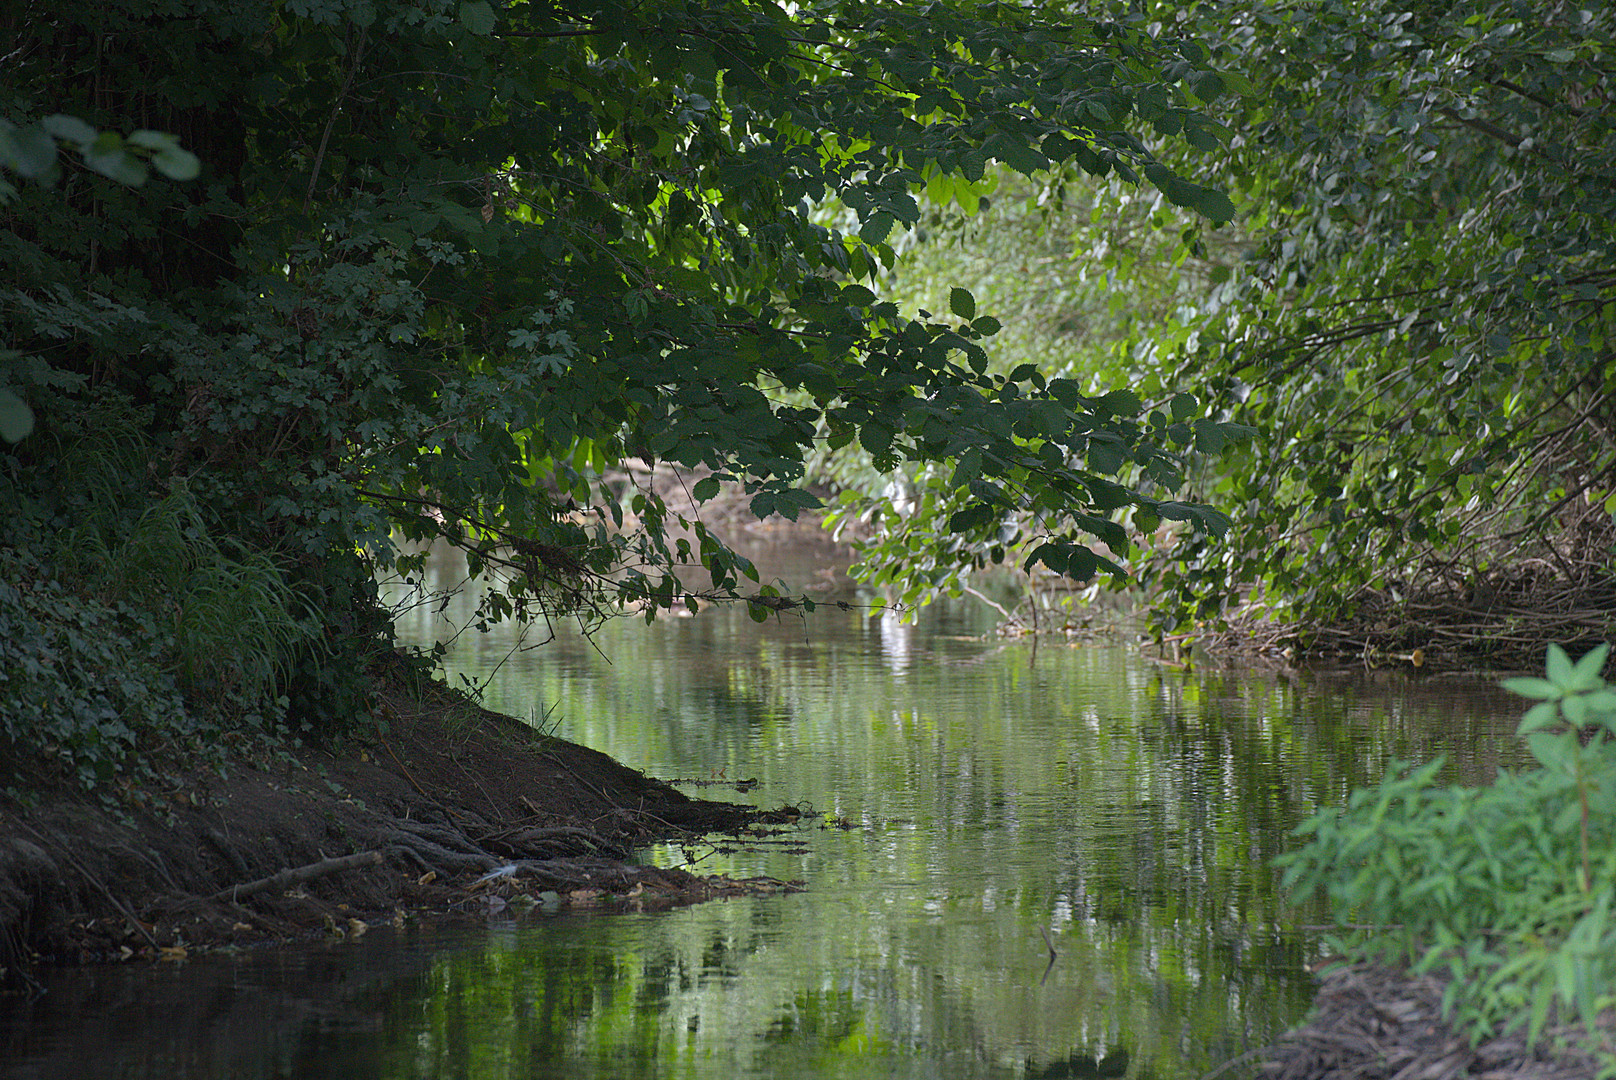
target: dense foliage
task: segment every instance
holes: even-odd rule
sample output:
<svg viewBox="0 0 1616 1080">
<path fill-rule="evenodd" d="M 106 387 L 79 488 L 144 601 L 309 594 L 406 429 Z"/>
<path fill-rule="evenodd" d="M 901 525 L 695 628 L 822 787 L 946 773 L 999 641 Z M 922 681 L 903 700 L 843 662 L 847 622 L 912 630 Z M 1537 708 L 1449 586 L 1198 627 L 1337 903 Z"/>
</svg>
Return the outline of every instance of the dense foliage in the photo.
<svg viewBox="0 0 1616 1080">
<path fill-rule="evenodd" d="M 1573 664 L 1557 645 L 1549 650 L 1547 678 L 1511 678 L 1505 685 L 1536 701 L 1518 727 L 1538 765 L 1533 769 L 1504 773 L 1486 788 L 1438 787 L 1439 760 L 1413 770 L 1395 769 L 1380 785 L 1355 792 L 1344 812 L 1333 807 L 1317 813 L 1297 831 L 1308 840 L 1299 850 L 1280 859 L 1288 886 L 1325 892 L 1341 924 L 1370 927 L 1340 944 L 1351 955 L 1451 975 L 1447 998 L 1455 1019 L 1478 1034 L 1524 1026 L 1530 1043 L 1536 1043 L 1549 1024 L 1582 1023 L 1590 1040 L 1616 1071 L 1616 1048 L 1594 1023 L 1616 1000 L 1616 692 L 1599 675 L 1610 649 L 1602 645 Z"/>
<path fill-rule="evenodd" d="M 354 673 L 389 634 L 376 613 L 375 572 L 415 570 L 395 540 L 444 539 L 465 549 L 473 573 L 499 572 L 486 616 L 599 618 L 634 604 L 648 616 L 703 595 L 750 598 L 758 615 L 792 601 L 742 581 L 753 570 L 702 523 L 677 516 L 627 463 L 696 470 L 695 501 L 740 484 L 755 514 L 794 516 L 817 501 L 803 487 L 805 455 L 856 443 L 878 463 L 931 462 L 961 498 L 950 532 L 982 540 L 1013 510 L 1031 514 L 1043 565 L 1083 578 L 1104 563 L 1084 539 L 1127 546 L 1117 512 L 1129 507 L 1218 532 L 1223 517 L 1172 497 L 1190 430 L 1216 444 L 1235 433 L 1193 409 L 1138 420 L 1135 393 L 989 366 L 985 343 L 1000 326 L 961 288 L 944 314 L 907 318 L 872 289 L 923 202 L 969 208 L 994 162 L 1029 173 L 1066 164 L 1152 187 L 1213 221 L 1233 216 L 1228 198 L 1166 166 L 1145 141 L 1215 147 L 1221 130 L 1197 108 L 1216 76 L 1203 46 L 1126 21 L 1042 18 L 1012 5 L 490 3 L 485 0 L 301 0 L 244 7 L 212 0 L 123 0 L 89 9 L 33 0 L 0 20 L 13 45 L 0 80 L 2 327 L 0 422 L 12 443 L 0 459 L 8 545 L 87 600 L 157 612 L 160 666 L 194 697 L 222 684 L 317 724 L 361 710 Z M 239 632 L 187 612 L 215 609 L 226 593 L 264 606 Z M 168 568 L 133 554 L 153 535 L 177 536 Z M 114 473 L 84 467 L 111 446 L 124 456 Z M 29 654 L 48 667 L 68 655 L 43 643 Z M 1115 479 L 1136 465 L 1147 487 Z"/>
<path fill-rule="evenodd" d="M 1231 227 L 1211 231 L 1149 190 L 1116 191 L 1070 172 L 1031 185 L 1013 175 L 966 245 L 934 244 L 926 261 L 1002 308 L 1028 307 L 1041 333 L 1022 343 L 1045 368 L 1129 380 L 1163 407 L 1178 386 L 1236 406 L 1230 416 L 1261 434 L 1191 488 L 1235 521 L 1227 540 L 1177 542 L 1166 556 L 1131 568 L 1159 588 L 1164 622 L 1182 629 L 1246 599 L 1303 631 L 1280 644 L 1373 654 L 1425 645 L 1519 661 L 1551 641 L 1608 637 L 1616 479 L 1610 335 L 1616 217 L 1611 107 L 1616 17 L 1602 5 L 1353 1 L 1277 6 L 1217 1 L 1154 8 L 1162 30 L 1211 42 L 1214 65 L 1248 76 L 1256 92 L 1221 96 L 1209 107 L 1230 132 L 1225 152 L 1205 156 L 1158 144 L 1162 157 L 1229 191 L 1240 211 Z M 1118 317 L 1117 297 L 1140 318 Z"/>
</svg>

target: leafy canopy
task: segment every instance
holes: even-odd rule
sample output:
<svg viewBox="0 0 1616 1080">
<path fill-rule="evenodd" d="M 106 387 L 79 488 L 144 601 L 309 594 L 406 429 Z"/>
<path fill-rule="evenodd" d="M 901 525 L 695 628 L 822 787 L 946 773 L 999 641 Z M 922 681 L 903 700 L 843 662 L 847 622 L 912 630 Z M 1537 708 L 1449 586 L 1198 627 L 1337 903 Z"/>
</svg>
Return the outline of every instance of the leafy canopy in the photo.
<svg viewBox="0 0 1616 1080">
<path fill-rule="evenodd" d="M 360 707 L 346 676 L 386 634 L 373 616 L 377 569 L 417 570 L 395 543 L 439 537 L 463 547 L 473 572 L 500 572 L 485 616 L 604 618 L 630 601 L 649 616 L 705 594 L 740 598 L 752 566 L 641 480 L 648 466 L 701 470 L 696 502 L 739 486 L 757 515 L 794 517 L 817 502 L 805 486 L 805 455 L 856 444 L 882 467 L 929 461 L 964 502 L 950 524 L 959 536 L 990 535 L 1013 510 L 1038 516 L 1037 561 L 1082 578 L 1105 562 L 1083 540 L 1126 546 L 1114 514 L 1129 505 L 1222 530 L 1219 514 L 1119 482 L 1126 466 L 1172 481 L 1184 450 L 1159 417 L 1139 417 L 1139 394 L 990 366 L 986 345 L 1000 324 L 958 288 L 945 315 L 906 316 L 876 292 L 925 200 L 973 208 L 994 163 L 1029 173 L 1065 165 L 1154 187 L 1215 221 L 1234 215 L 1229 199 L 1167 167 L 1140 134 L 1206 145 L 1221 136 L 1187 88 L 1207 82 L 1207 49 L 1127 21 L 1042 18 L 1017 5 L 835 3 L 489 3 L 484 0 L 300 0 L 244 7 L 216 0 L 112 0 L 94 9 L 25 2 L 0 92 L 0 167 L 12 183 L 0 213 L 0 258 L 15 271 L 0 290 L 0 320 L 15 351 L 0 358 L 0 420 L 6 423 L 2 494 L 32 547 L 91 518 L 104 551 L 123 550 L 146 507 L 181 503 L 233 567 L 280 566 L 303 622 L 304 662 L 277 665 L 294 714 L 335 719 Z M 115 500 L 83 484 L 75 462 L 98 435 L 142 447 Z M 788 602 L 765 588 L 751 597 L 759 615 Z"/>
<path fill-rule="evenodd" d="M 215 536 L 278 561 L 326 630 L 310 701 L 340 698 L 328 681 L 343 641 L 359 635 L 375 569 L 416 567 L 394 540 L 444 538 L 465 548 L 473 571 L 504 570 L 488 615 L 605 615 L 634 600 L 650 615 L 693 598 L 688 572 L 699 563 L 703 592 L 737 597 L 751 568 L 698 521 L 679 519 L 630 464 L 703 469 L 697 501 L 739 484 L 756 514 L 792 517 L 818 501 L 804 487 L 804 457 L 816 448 L 858 445 L 886 470 L 904 461 L 934 464 L 964 502 L 950 524 L 959 535 L 986 535 L 1014 510 L 1037 514 L 1042 539 L 1033 559 L 1081 578 L 1105 563 L 1083 540 L 1126 546 L 1114 515 L 1129 505 L 1219 531 L 1221 515 L 1118 482 L 1125 466 L 1170 483 L 1185 449 L 1165 419 L 1141 416 L 1137 394 L 989 367 L 986 343 L 1000 326 L 961 288 L 943 316 L 906 317 L 875 291 L 925 199 L 971 207 L 994 162 L 1028 174 L 1063 165 L 1154 187 L 1216 222 L 1234 215 L 1229 199 L 1167 166 L 1141 136 L 1214 146 L 1222 135 L 1189 90 L 1211 79 L 1206 48 L 1126 21 L 1046 20 L 1018 5 L 489 3 L 484 0 L 305 0 L 246 7 L 209 0 L 117 0 L 92 12 L 35 1 L 12 27 L 27 40 L 4 77 L 5 166 L 26 180 L 0 214 L 0 254 L 17 271 L 0 294 L 0 319 L 18 351 L 0 360 L 0 390 L 38 415 L 35 431 L 6 453 L 7 498 L 25 514 L 69 516 L 94 493 L 71 493 L 73 441 L 57 437 L 67 418 L 133 414 L 149 456 L 138 474 L 155 502 L 182 488 Z M 96 164 L 138 117 L 117 169 Z M 170 176 L 134 187 L 145 159 Z M 83 151 L 49 156 L 43 135 Z M 822 208 L 835 204 L 850 216 L 832 228 Z"/>
<path fill-rule="evenodd" d="M 1540 612 L 1530 644 L 1587 633 L 1580 615 L 1611 581 L 1612 421 L 1611 325 L 1616 211 L 1610 107 L 1616 23 L 1603 5 L 1487 3 L 1413 5 L 1356 0 L 1275 10 L 1241 3 L 1204 5 L 1169 17 L 1181 33 L 1221 26 L 1218 54 L 1251 74 L 1259 93 L 1230 103 L 1223 118 L 1237 134 L 1208 175 L 1229 185 L 1249 208 L 1243 250 L 1210 261 L 1210 285 L 1188 323 L 1194 337 L 1163 365 L 1163 377 L 1225 387 L 1245 403 L 1236 418 L 1264 432 L 1263 452 L 1232 456 L 1224 480 L 1205 494 L 1243 523 L 1221 551 L 1195 545 L 1166 577 L 1216 605 L 1253 585 L 1302 621 L 1330 623 L 1379 596 L 1462 602 L 1459 620 L 1515 603 Z M 1510 647 L 1464 631 L 1454 648 Z"/>
<path fill-rule="evenodd" d="M 1017 346 L 1049 373 L 1079 372 L 1126 382 L 1164 409 L 1182 387 L 1261 437 L 1188 475 L 1190 493 L 1228 512 L 1235 525 L 1226 541 L 1183 536 L 1134 568 L 1162 597 L 1155 609 L 1169 629 L 1217 616 L 1253 597 L 1279 618 L 1312 627 L 1362 630 L 1343 639 L 1391 652 L 1432 645 L 1519 662 L 1521 651 L 1602 631 L 1613 592 L 1612 315 L 1616 195 L 1610 108 L 1616 23 L 1605 5 L 1340 1 L 1282 6 L 1210 0 L 1145 6 L 1161 33 L 1205 41 L 1211 68 L 1188 81 L 1223 132 L 1217 153 L 1151 131 L 1147 144 L 1163 164 L 1230 191 L 1242 214 L 1215 232 L 1175 206 L 1164 189 L 1125 189 L 1067 168 L 1028 180 L 1009 173 L 963 252 L 934 241 L 904 268 L 907 290 L 940 298 L 962 283 L 999 311 L 1022 309 Z M 1319 633 L 1291 639 L 1301 652 L 1342 638 Z M 931 528 L 958 508 L 939 496 Z M 1528 629 L 1507 623 L 1511 610 L 1532 613 Z M 952 242 L 956 231 L 938 223 L 932 237 Z M 1391 610 L 1412 597 L 1424 610 Z M 1503 633 L 1477 633 L 1478 618 Z"/>
</svg>

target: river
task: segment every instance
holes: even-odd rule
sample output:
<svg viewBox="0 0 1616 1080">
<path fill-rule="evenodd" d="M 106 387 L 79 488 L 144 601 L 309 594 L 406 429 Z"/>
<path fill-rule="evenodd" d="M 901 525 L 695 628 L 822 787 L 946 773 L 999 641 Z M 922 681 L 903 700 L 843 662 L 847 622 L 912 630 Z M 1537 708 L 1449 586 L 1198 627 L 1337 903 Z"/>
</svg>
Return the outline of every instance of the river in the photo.
<svg viewBox="0 0 1616 1080">
<path fill-rule="evenodd" d="M 1480 779 L 1511 749 L 1516 702 L 1485 684 L 1381 672 L 1336 677 L 1183 672 L 1152 663 L 1119 639 L 1030 647 L 992 637 L 993 612 L 981 604 L 937 605 L 912 625 L 864 610 L 858 593 L 828 592 L 852 605 L 753 624 L 742 610 L 714 610 L 649 626 L 621 619 L 587 640 L 563 626 L 552 643 L 527 649 L 506 633 L 460 635 L 451 672 L 485 684 L 485 702 L 663 778 L 685 778 L 690 794 L 804 810 L 803 827 L 780 836 L 649 850 L 641 857 L 702 872 L 803 880 L 806 892 L 712 902 L 666 913 L 493 915 L 485 927 L 377 929 L 355 942 L 141 966 L 47 973 L 45 997 L 4 1011 L 4 1076 L 99 1078 L 691 1078 L 1195 1078 L 1265 1043 L 1304 1016 L 1313 991 L 1305 966 L 1324 950 L 1316 908 L 1287 906 L 1268 863 L 1303 816 L 1381 774 L 1391 760 L 1449 755 L 1453 776 Z M 426 643 L 465 612 L 423 606 L 400 617 L 404 639 Z M 779 550 L 768 565 L 797 580 L 816 580 L 819 567 Z M 1249 1060 L 1220 1075 L 1252 1077 Z"/>
</svg>

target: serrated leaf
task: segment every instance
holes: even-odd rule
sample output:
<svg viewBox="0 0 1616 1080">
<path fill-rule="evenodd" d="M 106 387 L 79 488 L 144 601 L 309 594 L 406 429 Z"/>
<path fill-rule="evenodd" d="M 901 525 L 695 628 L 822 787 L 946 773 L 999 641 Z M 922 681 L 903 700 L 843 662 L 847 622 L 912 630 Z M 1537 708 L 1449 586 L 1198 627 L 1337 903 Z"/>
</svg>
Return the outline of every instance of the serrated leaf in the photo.
<svg viewBox="0 0 1616 1080">
<path fill-rule="evenodd" d="M 495 28 L 495 14 L 487 0 L 465 0 L 460 6 L 458 16 L 460 23 L 477 36 L 489 36 Z"/>
<path fill-rule="evenodd" d="M 1223 94 L 1225 87 L 1222 77 L 1216 72 L 1203 70 L 1196 72 L 1186 80 L 1192 93 L 1203 102 L 1210 104 Z"/>
<path fill-rule="evenodd" d="M 1229 91 L 1245 96 L 1251 96 L 1256 94 L 1256 86 L 1245 76 L 1235 71 L 1224 71 L 1218 73 L 1225 86 Z"/>
<path fill-rule="evenodd" d="M 1003 325 L 996 318 L 984 315 L 973 320 L 970 325 L 973 331 L 983 336 L 991 336 L 999 332 Z"/>
<path fill-rule="evenodd" d="M 867 423 L 859 428 L 858 436 L 860 444 L 871 456 L 881 456 L 889 450 L 895 434 L 890 430 L 880 425 L 872 423 Z"/>
<path fill-rule="evenodd" d="M 1196 449 L 1203 454 L 1222 454 L 1227 441 L 1223 436 L 1223 430 L 1222 425 L 1215 424 L 1210 420 L 1196 420 Z"/>
<path fill-rule="evenodd" d="M 862 223 L 859 233 L 860 239 L 865 243 L 873 246 L 885 242 L 891 232 L 896 220 L 893 214 L 887 211 L 879 211 Z"/>
<path fill-rule="evenodd" d="M 1214 189 L 1195 187 L 1190 203 L 1195 210 L 1218 225 L 1228 223 L 1235 218 L 1237 211 L 1229 197 L 1223 192 Z"/>
<path fill-rule="evenodd" d="M 1069 409 L 1075 408 L 1081 404 L 1083 400 L 1081 389 L 1077 383 L 1071 380 L 1058 378 L 1053 380 L 1048 384 L 1047 393 L 1060 404 Z"/>
<path fill-rule="evenodd" d="M 1013 143 L 1002 147 L 999 152 L 999 158 L 1022 175 L 1030 176 L 1049 167 L 1049 159 L 1037 149 L 1021 143 Z"/>
<path fill-rule="evenodd" d="M 696 502 L 700 503 L 708 501 L 717 495 L 720 490 L 720 483 L 715 477 L 707 476 L 696 482 L 692 491 L 692 495 Z"/>
<path fill-rule="evenodd" d="M 966 289 L 959 287 L 953 287 L 950 292 L 949 302 L 950 310 L 956 317 L 969 321 L 975 318 L 976 303 L 973 295 Z"/>
<path fill-rule="evenodd" d="M 1116 416 L 1129 417 L 1136 415 L 1143 407 L 1142 401 L 1137 393 L 1130 389 L 1119 389 L 1107 393 L 1092 401 L 1096 411 L 1107 412 Z"/>
<path fill-rule="evenodd" d="M 1115 475 L 1121 470 L 1125 457 L 1120 446 L 1096 442 L 1091 442 L 1088 448 L 1087 461 L 1090 470 L 1104 475 Z"/>
<path fill-rule="evenodd" d="M 1526 740 L 1530 752 L 1540 763 L 1549 768 L 1568 772 L 1581 748 L 1575 732 L 1547 733 L 1539 731 L 1528 735 Z"/>
<path fill-rule="evenodd" d="M 973 447 L 960 456 L 951 481 L 951 486 L 958 488 L 966 488 L 980 476 L 981 466 L 981 452 L 977 447 Z"/>
</svg>

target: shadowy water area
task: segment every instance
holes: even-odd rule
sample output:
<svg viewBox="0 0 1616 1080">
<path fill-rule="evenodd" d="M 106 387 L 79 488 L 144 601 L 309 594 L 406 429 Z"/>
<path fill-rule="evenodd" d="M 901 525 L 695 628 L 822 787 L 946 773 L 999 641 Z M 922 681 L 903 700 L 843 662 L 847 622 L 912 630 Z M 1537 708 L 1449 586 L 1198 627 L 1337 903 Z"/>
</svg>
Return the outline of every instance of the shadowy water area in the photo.
<svg viewBox="0 0 1616 1080">
<path fill-rule="evenodd" d="M 478 929 L 375 931 L 356 942 L 167 965 L 50 973 L 44 999 L 4 1006 L 0 1073 L 25 1077 L 910 1078 L 1195 1077 L 1270 1040 L 1305 1016 L 1314 989 L 1305 967 L 1319 952 L 1318 911 L 1286 906 L 1268 862 L 1308 812 L 1378 778 L 1392 760 L 1449 755 L 1453 776 L 1477 781 L 1513 757 L 1514 701 L 1485 685 L 1381 673 L 1342 677 L 1186 673 L 1155 665 L 1120 643 L 1026 646 L 992 638 L 992 612 L 981 605 L 931 608 L 913 625 L 865 610 L 857 593 L 828 591 L 818 613 L 755 624 L 739 609 L 651 624 L 619 619 L 587 640 L 563 625 L 543 647 L 527 648 L 509 632 L 459 635 L 450 670 L 485 685 L 485 705 L 538 722 L 660 778 L 699 781 L 688 793 L 805 811 L 799 830 L 743 842 L 695 843 L 642 852 L 642 859 L 704 872 L 804 880 L 807 893 L 718 901 L 667 913 L 498 917 Z M 425 604 L 400 617 L 404 639 L 422 644 L 450 635 L 469 610 L 457 602 L 441 613 Z M 814 581 L 813 553 L 755 552 L 771 573 Z M 448 585 L 454 562 L 434 567 Z"/>
</svg>

